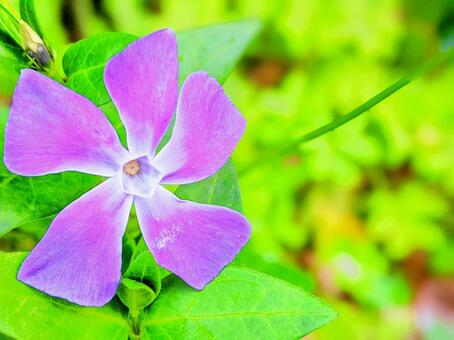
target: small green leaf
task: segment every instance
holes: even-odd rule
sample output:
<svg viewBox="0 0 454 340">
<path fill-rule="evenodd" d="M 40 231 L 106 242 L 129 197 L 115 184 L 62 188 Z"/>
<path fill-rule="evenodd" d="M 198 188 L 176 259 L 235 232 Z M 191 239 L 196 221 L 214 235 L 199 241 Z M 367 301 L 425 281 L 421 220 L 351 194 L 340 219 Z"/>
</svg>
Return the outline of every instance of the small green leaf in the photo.
<svg viewBox="0 0 454 340">
<path fill-rule="evenodd" d="M 22 19 L 29 24 L 37 34 L 41 37 L 42 37 L 42 33 L 39 26 L 37 17 L 34 4 L 34 0 L 20 0 L 20 14 Z"/>
<path fill-rule="evenodd" d="M 130 261 L 132 257 L 136 244 L 133 237 L 129 234 L 131 233 L 126 232 L 123 238 L 122 243 L 122 267 L 121 271 L 123 275 L 124 274 L 128 268 L 129 266 Z"/>
<path fill-rule="evenodd" d="M 144 317 L 141 332 L 143 339 L 150 339 L 162 336 L 167 338 L 178 339 L 212 338 L 219 339 L 297 339 L 328 323 L 336 318 L 336 314 L 326 303 L 306 292 L 285 282 L 251 270 L 237 267 L 227 267 L 220 276 L 201 291 L 197 291 L 189 287 L 179 279 L 173 276 L 166 281 L 161 294 Z"/>
<path fill-rule="evenodd" d="M 135 249 L 128 268 L 125 273 L 124 277 L 135 280 L 139 282 L 145 283 L 152 287 L 156 294 L 159 294 L 161 287 L 161 283 L 160 270 L 158 266 L 153 257 L 149 251 L 143 239 L 141 239 Z"/>
<path fill-rule="evenodd" d="M 200 203 L 224 206 L 241 212 L 242 210 L 241 196 L 238 181 L 232 161 L 230 159 L 220 170 L 213 175 L 201 181 L 190 184 L 179 186 L 175 193 L 179 198 Z"/>
<path fill-rule="evenodd" d="M 138 311 L 143 309 L 149 305 L 154 301 L 156 297 L 156 293 L 150 287 L 143 283 L 138 281 L 126 278 L 123 278 L 118 289 L 117 294 L 120 299 L 130 310 L 134 311 Z"/>
<path fill-rule="evenodd" d="M 27 253 L 6 253 L 0 252 L 0 267 L 2 271 L 0 278 L 0 333 L 22 340 L 60 339 L 127 339 L 130 331 L 127 321 L 122 316 L 115 301 L 101 308 L 81 307 L 56 298 L 52 298 L 22 283 L 16 279 L 16 274 Z"/>
<path fill-rule="evenodd" d="M 161 280 L 160 269 L 147 247 L 142 238 L 135 248 L 130 260 L 129 265 L 124 274 L 117 294 L 122 302 L 132 311 L 136 314 L 141 310 L 153 302 L 161 290 Z"/>
</svg>

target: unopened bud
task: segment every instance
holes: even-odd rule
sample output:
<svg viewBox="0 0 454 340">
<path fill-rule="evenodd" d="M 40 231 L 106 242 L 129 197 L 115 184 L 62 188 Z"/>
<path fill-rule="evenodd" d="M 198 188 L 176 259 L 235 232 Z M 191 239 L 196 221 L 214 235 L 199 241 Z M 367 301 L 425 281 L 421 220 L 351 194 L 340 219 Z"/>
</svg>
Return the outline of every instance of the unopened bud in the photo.
<svg viewBox="0 0 454 340">
<path fill-rule="evenodd" d="M 22 36 L 23 42 L 23 47 L 26 52 L 30 57 L 34 59 L 39 66 L 44 67 L 51 62 L 52 58 L 44 42 L 34 30 L 24 21 L 20 19 L 20 31 Z"/>
</svg>

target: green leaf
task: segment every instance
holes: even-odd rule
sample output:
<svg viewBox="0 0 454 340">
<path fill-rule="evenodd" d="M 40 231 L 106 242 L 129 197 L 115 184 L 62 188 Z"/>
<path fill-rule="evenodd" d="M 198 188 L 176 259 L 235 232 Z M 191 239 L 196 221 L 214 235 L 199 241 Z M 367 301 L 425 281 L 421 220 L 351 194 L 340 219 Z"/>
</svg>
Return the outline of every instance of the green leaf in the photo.
<svg viewBox="0 0 454 340">
<path fill-rule="evenodd" d="M 81 307 L 56 298 L 52 298 L 22 283 L 16 279 L 17 272 L 27 253 L 6 253 L 0 252 L 0 267 L 2 271 L 0 278 L 0 332 L 14 338 L 26 340 L 55 339 L 127 339 L 130 331 L 128 323 L 122 316 L 115 302 L 100 308 Z"/>
<path fill-rule="evenodd" d="M 304 270 L 295 264 L 288 263 L 288 260 L 274 256 L 269 256 L 269 254 L 261 254 L 253 250 L 251 243 L 248 243 L 237 256 L 232 264 L 243 267 L 246 267 L 277 278 L 299 287 L 310 292 L 314 292 L 316 287 L 316 283 L 314 278 L 310 272 Z"/>
<path fill-rule="evenodd" d="M 161 283 L 160 270 L 158 266 L 153 257 L 149 251 L 143 239 L 141 239 L 135 249 L 128 268 L 125 273 L 124 277 L 138 281 L 143 283 L 147 283 L 157 294 L 161 291 Z"/>
<path fill-rule="evenodd" d="M 22 19 L 26 22 L 27 22 L 30 27 L 41 37 L 42 37 L 42 33 L 39 26 L 37 17 L 34 4 L 34 0 L 20 0 L 20 14 Z"/>
<path fill-rule="evenodd" d="M 260 27 L 259 23 L 255 21 L 245 21 L 241 22 L 210 26 L 182 32 L 177 34 L 180 63 L 179 79 L 180 83 L 192 72 L 200 70 L 206 71 L 221 82 L 225 80 L 234 67 L 253 37 L 257 34 Z M 138 37 L 122 33 L 103 33 L 80 41 L 71 46 L 67 51 L 63 59 L 63 68 L 68 78 L 67 86 L 88 98 L 99 106 L 106 105 L 111 101 L 103 82 L 103 74 L 105 63 L 114 55 L 121 51 Z"/>
<path fill-rule="evenodd" d="M 143 339 L 160 338 L 184 339 L 203 338 L 228 339 L 297 339 L 326 324 L 336 318 L 336 313 L 324 302 L 308 293 L 285 282 L 263 274 L 239 267 L 227 267 L 220 276 L 201 291 L 197 291 L 189 287 L 179 279 L 172 276 L 165 283 L 163 290 L 144 318 L 141 331 Z"/>
<path fill-rule="evenodd" d="M 21 45 L 22 40 L 19 28 L 19 21 L 15 14 L 12 13 L 10 6 L 6 6 L 0 1 L 0 27 L 3 32 L 8 36 L 9 36 L 11 40 L 14 40 L 16 45 Z"/>
<path fill-rule="evenodd" d="M 221 83 L 225 81 L 241 57 L 253 38 L 259 33 L 261 27 L 260 22 L 251 20 L 208 26 L 184 31 L 177 34 L 178 47 L 181 58 L 179 69 L 179 80 L 181 84 L 191 72 L 202 70 L 207 72 Z"/>
<path fill-rule="evenodd" d="M 242 205 L 240 191 L 238 181 L 232 161 L 230 159 L 220 170 L 213 175 L 201 181 L 190 184 L 179 186 L 175 193 L 179 198 L 206 204 L 211 204 L 223 206 L 242 212 Z"/>
<path fill-rule="evenodd" d="M 104 68 L 106 63 L 110 58 L 124 49 L 132 42 L 138 38 L 135 36 L 123 33 L 116 33 L 110 32 L 96 35 L 86 39 L 81 40 L 70 47 L 65 54 L 63 58 L 63 69 L 68 78 L 66 85 L 77 92 L 86 97 L 99 106 L 105 105 L 111 101 L 107 91 L 104 85 L 103 76 Z"/>
<path fill-rule="evenodd" d="M 141 282 L 127 278 L 123 278 L 118 289 L 117 294 L 124 305 L 128 307 L 132 311 L 138 311 L 143 309 L 152 303 L 155 299 L 157 295 L 149 286 Z"/>
<path fill-rule="evenodd" d="M 21 46 L 6 32 L 0 28 L 0 46 L 2 46 L 12 54 L 12 55 L 18 59 L 18 61 L 23 60 L 24 54 L 24 52 Z"/>
<path fill-rule="evenodd" d="M 136 314 L 140 310 L 151 304 L 155 300 L 161 289 L 161 278 L 160 269 L 146 245 L 143 239 L 141 239 L 135 248 L 130 260 L 129 265 L 124 274 L 117 294 L 122 302 L 132 311 Z"/>
<path fill-rule="evenodd" d="M 99 178 L 76 173 L 69 173 L 36 177 L 25 177 L 17 176 L 8 172 L 0 172 L 0 237 L 11 230 L 32 222 L 52 217 L 73 201 L 78 198 L 84 193 L 99 183 Z"/>
</svg>

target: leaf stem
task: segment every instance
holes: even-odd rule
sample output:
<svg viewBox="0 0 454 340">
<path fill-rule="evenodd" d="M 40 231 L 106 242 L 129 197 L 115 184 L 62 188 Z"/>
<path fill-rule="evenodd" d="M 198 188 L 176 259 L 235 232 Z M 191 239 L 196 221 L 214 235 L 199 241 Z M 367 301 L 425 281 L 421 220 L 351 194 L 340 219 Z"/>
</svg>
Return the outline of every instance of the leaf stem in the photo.
<svg viewBox="0 0 454 340">
<path fill-rule="evenodd" d="M 238 172 L 239 176 L 243 176 L 248 173 L 259 165 L 261 165 L 276 157 L 284 155 L 292 151 L 301 145 L 319 137 L 334 130 L 366 112 L 384 100 L 398 91 L 416 78 L 432 70 L 436 67 L 450 60 L 454 57 L 454 47 L 452 47 L 444 52 L 439 53 L 438 55 L 418 68 L 386 88 L 350 112 L 340 117 L 334 119 L 330 122 L 303 135 L 292 142 L 283 148 L 273 152 L 269 153 L 252 164 L 249 165 L 242 169 Z"/>
</svg>

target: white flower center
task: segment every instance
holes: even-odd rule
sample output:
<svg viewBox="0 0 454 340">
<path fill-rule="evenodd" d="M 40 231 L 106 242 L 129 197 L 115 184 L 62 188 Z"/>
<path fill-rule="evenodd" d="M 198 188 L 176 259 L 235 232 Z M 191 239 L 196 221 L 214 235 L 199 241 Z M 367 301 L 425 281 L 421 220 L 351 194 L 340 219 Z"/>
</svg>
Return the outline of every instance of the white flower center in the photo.
<svg viewBox="0 0 454 340">
<path fill-rule="evenodd" d="M 151 157 L 147 156 L 143 156 L 126 162 L 122 167 L 122 183 L 124 192 L 134 195 L 144 197 L 148 197 L 152 195 L 162 178 L 162 175 L 158 169 L 154 166 L 153 166 Z"/>
</svg>

